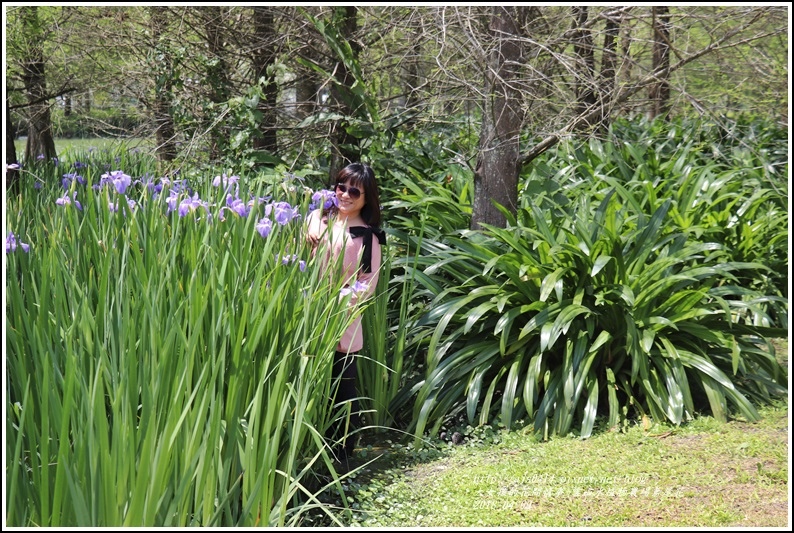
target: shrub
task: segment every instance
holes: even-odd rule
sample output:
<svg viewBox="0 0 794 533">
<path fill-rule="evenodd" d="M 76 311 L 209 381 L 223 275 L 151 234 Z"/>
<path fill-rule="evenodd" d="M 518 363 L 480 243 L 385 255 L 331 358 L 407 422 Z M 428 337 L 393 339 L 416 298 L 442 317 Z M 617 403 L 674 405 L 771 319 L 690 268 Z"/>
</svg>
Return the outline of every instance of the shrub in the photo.
<svg viewBox="0 0 794 533">
<path fill-rule="evenodd" d="M 742 324 L 734 319 L 749 307 L 763 315 L 758 305 L 766 296 L 735 284 L 737 271 L 764 266 L 724 261 L 720 243 L 700 242 L 675 229 L 665 230 L 672 201 L 666 199 L 650 217 L 636 211 L 631 200 L 610 190 L 595 208 L 584 197 L 575 204 L 572 216 L 555 217 L 537 208 L 522 209 L 507 229 L 493 228 L 444 239 L 433 254 L 419 259 L 417 280 L 433 279 L 423 286 L 437 294 L 428 311 L 418 322 L 411 338 L 426 350 L 426 368 L 421 380 L 413 385 L 413 431 L 418 438 L 427 429 L 434 433 L 446 419 L 464 409 L 471 423 L 479 410 L 479 424 L 487 423 L 498 409 L 505 426 L 526 412 L 538 431 L 567 434 L 576 419 L 581 436 L 589 436 L 598 413 L 606 414 L 610 426 L 634 412 L 678 424 L 706 408 L 723 421 L 733 408 L 750 420 L 758 417 L 750 400 L 764 400 L 785 390 L 786 377 L 765 337 L 782 335 L 782 330 Z"/>
</svg>

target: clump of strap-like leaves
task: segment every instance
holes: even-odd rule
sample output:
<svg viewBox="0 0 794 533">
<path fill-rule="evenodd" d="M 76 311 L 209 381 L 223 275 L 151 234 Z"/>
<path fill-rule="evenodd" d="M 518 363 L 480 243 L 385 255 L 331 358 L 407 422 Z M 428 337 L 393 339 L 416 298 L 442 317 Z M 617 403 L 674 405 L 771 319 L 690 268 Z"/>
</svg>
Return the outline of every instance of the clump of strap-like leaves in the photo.
<svg viewBox="0 0 794 533">
<path fill-rule="evenodd" d="M 758 417 L 754 405 L 784 391 L 787 378 L 768 339 L 786 335 L 787 300 L 780 291 L 780 260 L 788 219 L 778 188 L 780 182 L 764 153 L 733 149 L 734 157 L 759 159 L 750 167 L 702 158 L 700 137 L 678 139 L 666 146 L 658 141 L 659 132 L 651 133 L 632 143 L 592 143 L 585 147 L 561 147 L 555 160 L 547 161 L 525 185 L 517 217 L 508 216 L 508 227 L 437 234 L 423 240 L 394 232 L 418 252 L 403 263 L 395 262 L 419 283 L 417 292 L 427 303 L 411 330 L 409 349 L 423 357 L 421 373 L 395 399 L 393 408 L 411 408 L 411 428 L 417 436 L 464 412 L 471 423 L 487 423 L 499 418 L 508 427 L 519 418 L 531 420 L 537 430 L 549 433 L 590 435 L 600 415 L 609 427 L 631 416 L 644 415 L 678 424 L 703 411 L 723 420 L 736 413 L 752 421 Z M 681 132 L 669 127 L 663 133 L 674 140 Z M 667 152 L 663 158 L 648 155 L 650 151 Z"/>
</svg>

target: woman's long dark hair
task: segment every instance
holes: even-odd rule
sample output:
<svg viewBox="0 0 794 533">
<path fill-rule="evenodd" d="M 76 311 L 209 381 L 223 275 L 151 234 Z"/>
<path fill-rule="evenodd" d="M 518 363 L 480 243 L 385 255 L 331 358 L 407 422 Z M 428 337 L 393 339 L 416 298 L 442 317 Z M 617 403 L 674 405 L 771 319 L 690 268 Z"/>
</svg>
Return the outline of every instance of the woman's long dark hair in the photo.
<svg viewBox="0 0 794 533">
<path fill-rule="evenodd" d="M 379 201 L 379 192 L 373 169 L 367 165 L 362 163 L 351 163 L 338 172 L 333 188 L 336 189 L 336 184 L 348 182 L 352 186 L 362 189 L 365 200 L 365 204 L 361 211 L 361 216 L 365 223 L 373 227 L 380 227 L 381 209 Z M 330 208 L 323 210 L 323 215 L 334 214 L 338 211 L 334 204 Z"/>
</svg>

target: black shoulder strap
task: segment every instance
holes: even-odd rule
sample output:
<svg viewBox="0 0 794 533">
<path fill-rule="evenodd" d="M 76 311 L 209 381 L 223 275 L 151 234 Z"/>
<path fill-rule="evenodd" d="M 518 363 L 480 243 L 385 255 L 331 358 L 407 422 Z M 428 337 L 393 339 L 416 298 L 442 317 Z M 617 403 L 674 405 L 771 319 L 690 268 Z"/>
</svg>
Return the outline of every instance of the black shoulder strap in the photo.
<svg viewBox="0 0 794 533">
<path fill-rule="evenodd" d="M 381 228 L 373 227 L 364 227 L 358 226 L 356 227 L 350 227 L 349 230 L 352 238 L 362 237 L 364 238 L 363 245 L 363 252 L 361 260 L 361 264 L 363 272 L 367 273 L 371 272 L 371 263 L 372 253 L 371 249 L 372 245 L 372 239 L 373 233 L 377 238 L 379 243 L 382 245 L 386 245 L 386 234 Z"/>
</svg>

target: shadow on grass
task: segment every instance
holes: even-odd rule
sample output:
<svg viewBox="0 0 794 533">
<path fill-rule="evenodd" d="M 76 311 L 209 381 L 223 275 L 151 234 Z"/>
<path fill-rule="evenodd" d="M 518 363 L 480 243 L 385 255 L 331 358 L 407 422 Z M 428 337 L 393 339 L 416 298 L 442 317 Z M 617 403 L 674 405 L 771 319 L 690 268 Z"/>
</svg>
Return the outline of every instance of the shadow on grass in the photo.
<svg viewBox="0 0 794 533">
<path fill-rule="evenodd" d="M 347 461 L 333 463 L 349 505 L 344 505 L 338 490 L 332 484 L 333 475 L 327 471 L 317 471 L 308 489 L 324 504 L 324 509 L 316 509 L 306 514 L 302 527 L 326 527 L 334 525 L 332 519 L 328 516 L 329 512 L 344 524 L 350 523 L 353 511 L 357 510 L 356 498 L 361 490 L 365 491 L 373 480 L 396 479 L 404 475 L 405 471 L 417 465 L 434 461 L 447 456 L 451 445 L 439 438 L 433 439 L 425 439 L 422 447 L 417 449 L 412 445 L 413 435 L 397 429 L 389 428 L 380 428 L 376 430 L 363 428 L 353 454 Z"/>
</svg>

